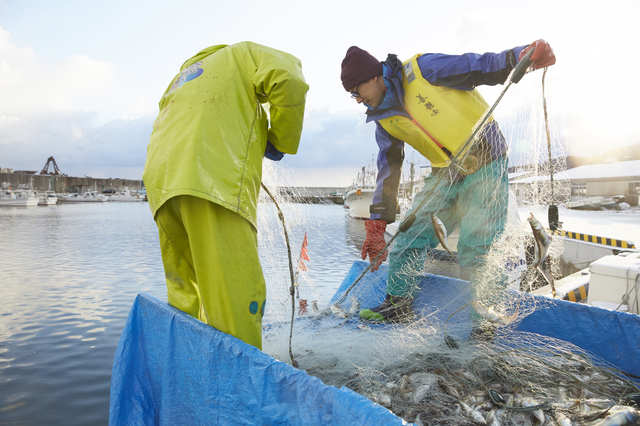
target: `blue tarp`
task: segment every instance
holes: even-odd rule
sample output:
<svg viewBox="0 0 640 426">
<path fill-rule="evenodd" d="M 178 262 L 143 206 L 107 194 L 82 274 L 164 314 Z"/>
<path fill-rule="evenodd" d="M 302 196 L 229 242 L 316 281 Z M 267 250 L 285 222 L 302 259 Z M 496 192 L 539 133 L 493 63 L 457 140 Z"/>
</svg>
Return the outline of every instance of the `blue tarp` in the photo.
<svg viewBox="0 0 640 426">
<path fill-rule="evenodd" d="M 515 330 L 522 332 L 533 333 L 569 342 L 624 371 L 635 376 L 640 376 L 640 315 L 604 309 L 587 305 L 525 293 L 517 293 L 520 300 L 520 312 L 533 312 L 515 323 Z M 432 318 L 442 324 L 447 323 L 465 338 L 470 331 L 471 325 L 468 319 L 469 307 L 464 308 L 449 318 L 457 309 L 465 305 L 470 301 L 469 282 L 430 274 L 423 274 L 419 293 L 414 302 L 414 309 L 420 314 Z M 359 299 L 363 308 L 376 306 L 384 299 L 388 267 L 383 264 L 376 273 L 367 273 L 363 278 L 349 293 L 345 303 L 349 303 L 351 296 Z M 363 261 L 356 261 L 353 265 L 331 302 L 338 300 L 369 264 Z"/>
<path fill-rule="evenodd" d="M 206 424 L 231 425 L 314 425 L 407 424 L 391 412 L 349 389 L 327 386 L 320 380 L 273 358 L 257 349 L 194 319 L 147 294 L 141 294 L 136 299 L 127 321 L 115 356 L 112 377 L 110 415 L 110 425 Z M 552 337 L 572 343 L 630 374 L 640 376 L 640 316 L 527 294 L 518 294 L 526 299 L 521 304 L 521 312 L 531 312 L 526 305 L 534 303 L 537 309 L 515 325 L 517 331 Z M 453 326 L 457 333 L 467 334 L 470 329 L 467 308 L 455 311 L 469 302 L 469 282 L 424 273 L 420 292 L 414 303 L 417 312 Z M 350 293 L 343 305 L 349 305 L 351 297 L 356 297 L 363 307 L 372 307 L 384 299 L 387 269 L 384 264 L 376 273 L 368 272 Z M 365 261 L 356 261 L 331 301 L 337 301 L 368 265 Z"/>
<path fill-rule="evenodd" d="M 556 299 L 551 299 L 541 296 L 531 296 L 527 303 L 536 303 L 536 310 L 521 321 L 517 327 L 519 331 L 535 333 L 569 342 L 581 348 L 627 373 L 640 377 L 640 315 L 594 307 L 584 304 Z"/>
<path fill-rule="evenodd" d="M 139 294 L 135 301 L 124 328 L 115 356 L 111 382 L 110 425 L 345 425 L 378 424 L 401 425 L 406 423 L 385 408 L 344 387 L 340 388 L 325 385 L 322 381 L 273 358 L 252 346 L 196 320 L 188 315 L 146 294 Z"/>
<path fill-rule="evenodd" d="M 464 339 L 470 334 L 472 325 L 469 319 L 470 307 L 466 306 L 470 301 L 469 282 L 462 280 L 424 273 L 420 283 L 420 289 L 413 303 L 413 309 L 423 316 L 428 316 L 431 321 L 441 324 L 446 323 L 453 335 L 458 338 Z M 368 272 L 348 294 L 343 306 L 350 306 L 352 297 L 359 301 L 362 308 L 368 308 L 379 305 L 385 299 L 388 270 L 388 265 L 381 265 L 377 272 Z M 355 261 L 330 303 L 338 301 L 352 284 L 357 280 L 370 263 L 364 261 Z"/>
</svg>

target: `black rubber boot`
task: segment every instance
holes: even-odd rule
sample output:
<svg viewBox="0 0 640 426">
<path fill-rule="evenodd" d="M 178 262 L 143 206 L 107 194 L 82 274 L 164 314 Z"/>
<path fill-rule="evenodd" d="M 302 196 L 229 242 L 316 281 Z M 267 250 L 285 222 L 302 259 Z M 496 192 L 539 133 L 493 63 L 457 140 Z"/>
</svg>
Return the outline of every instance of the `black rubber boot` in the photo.
<svg viewBox="0 0 640 426">
<path fill-rule="evenodd" d="M 359 316 L 364 319 L 377 322 L 386 322 L 401 323 L 413 320 L 414 314 L 412 307 L 413 297 L 398 297 L 387 294 L 384 301 L 381 305 L 368 309 L 364 309 L 360 311 Z"/>
</svg>

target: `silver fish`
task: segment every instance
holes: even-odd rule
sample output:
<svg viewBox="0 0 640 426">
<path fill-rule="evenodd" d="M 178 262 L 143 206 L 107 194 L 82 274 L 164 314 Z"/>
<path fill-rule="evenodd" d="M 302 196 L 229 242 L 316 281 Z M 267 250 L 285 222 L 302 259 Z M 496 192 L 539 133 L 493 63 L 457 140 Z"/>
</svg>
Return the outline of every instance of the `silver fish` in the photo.
<svg viewBox="0 0 640 426">
<path fill-rule="evenodd" d="M 514 321 L 517 317 L 519 313 L 519 302 L 514 313 L 515 314 L 508 316 L 496 312 L 493 304 L 489 307 L 485 306 L 482 302 L 478 301 L 472 301 L 471 303 L 476 312 L 482 317 L 486 320 L 493 324 L 498 324 L 507 325 Z"/>
<path fill-rule="evenodd" d="M 556 295 L 556 291 L 553 277 L 550 272 L 547 274 L 542 269 L 547 258 L 550 245 L 550 238 L 546 231 L 540 222 L 536 219 L 532 213 L 530 213 L 530 217 L 527 219 L 532 229 L 537 248 L 532 268 L 537 268 L 549 284 L 554 299 Z"/>
<path fill-rule="evenodd" d="M 400 381 L 399 390 L 400 395 L 404 398 L 408 398 L 407 397 L 410 391 L 409 386 L 409 380 L 407 375 L 404 375 Z"/>
<path fill-rule="evenodd" d="M 607 409 L 615 405 L 615 401 L 611 399 L 597 398 L 591 398 L 585 399 L 579 402 L 588 406 L 593 409 L 601 409 L 599 410 Z"/>
<path fill-rule="evenodd" d="M 349 315 L 345 309 L 335 303 L 334 303 L 330 305 L 331 313 L 332 311 L 333 315 L 339 318 L 349 318 Z"/>
<path fill-rule="evenodd" d="M 437 388 L 438 384 L 438 376 L 433 374 L 427 373 L 422 373 L 418 372 L 413 374 L 408 377 L 408 383 L 412 386 L 414 390 L 413 394 L 411 398 L 414 404 L 419 404 L 428 394 L 433 392 Z"/>
<path fill-rule="evenodd" d="M 388 395 L 384 393 L 380 393 L 374 396 L 375 400 L 376 398 L 377 403 L 387 408 L 391 406 L 391 397 Z"/>
<path fill-rule="evenodd" d="M 459 402 L 462 407 L 467 415 L 468 416 L 476 422 L 485 425 L 487 424 L 486 420 L 482 414 L 477 410 L 474 409 L 468 405 L 461 401 Z"/>
<path fill-rule="evenodd" d="M 457 389 L 452 386 L 446 382 L 444 378 L 439 378 L 439 383 L 444 392 L 451 396 L 452 396 L 457 399 L 461 399 L 461 396 Z"/>
<path fill-rule="evenodd" d="M 447 240 L 447 232 L 446 228 L 444 224 L 435 214 L 431 214 L 432 224 L 433 222 L 434 231 L 440 243 L 445 250 L 452 255 L 454 255 L 448 245 Z"/>
<path fill-rule="evenodd" d="M 572 421 L 563 414 L 561 413 L 556 417 L 556 421 L 559 425 L 560 426 L 572 426 Z"/>
<path fill-rule="evenodd" d="M 529 408 L 534 407 L 539 405 L 539 402 L 529 397 L 526 397 L 521 400 L 522 407 L 526 407 Z M 539 409 L 533 411 L 532 413 L 540 423 L 540 424 L 544 424 L 545 420 L 545 416 L 543 410 L 539 408 Z"/>
<path fill-rule="evenodd" d="M 603 420 L 595 425 L 597 426 L 614 426 L 635 425 L 640 419 L 640 414 L 637 410 L 633 409 L 628 409 L 621 411 L 617 412 L 607 417 Z"/>
<path fill-rule="evenodd" d="M 433 391 L 432 387 L 434 387 L 430 384 L 423 384 L 418 387 L 414 392 L 412 397 L 412 401 L 414 404 L 418 404 L 429 394 Z"/>
<path fill-rule="evenodd" d="M 539 220 L 537 220 L 531 212 L 531 216 L 527 219 L 532 229 L 537 248 L 534 261 L 533 268 L 538 267 L 543 264 L 547 257 L 550 245 L 550 239 L 543 226 Z"/>
<path fill-rule="evenodd" d="M 489 426 L 502 426 L 501 415 L 500 411 L 501 412 L 502 410 L 493 409 L 487 414 L 487 418 L 486 421 Z"/>
<path fill-rule="evenodd" d="M 349 311 L 349 315 L 356 315 L 359 313 L 360 309 L 360 303 L 357 298 L 353 297 L 352 296 L 352 301 L 351 306 Z"/>
</svg>

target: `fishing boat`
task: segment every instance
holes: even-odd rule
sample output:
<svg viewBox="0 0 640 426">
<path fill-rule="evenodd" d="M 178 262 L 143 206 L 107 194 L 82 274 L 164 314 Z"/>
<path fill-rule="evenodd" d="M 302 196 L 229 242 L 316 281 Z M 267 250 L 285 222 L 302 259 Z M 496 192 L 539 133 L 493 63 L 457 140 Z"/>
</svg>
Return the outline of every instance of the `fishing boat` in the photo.
<svg viewBox="0 0 640 426">
<path fill-rule="evenodd" d="M 109 201 L 109 196 L 101 194 L 92 191 L 88 191 L 82 194 L 78 193 L 75 193 L 59 195 L 58 199 L 60 203 L 75 203 L 98 202 L 104 202 Z"/>
<path fill-rule="evenodd" d="M 620 252 L 616 255 L 607 255 L 591 263 L 589 267 L 563 278 L 555 283 L 556 297 L 573 302 L 578 302 L 597 307 L 623 312 L 628 312 L 640 315 L 640 251 L 634 249 Z M 532 293 L 551 298 L 551 289 L 548 285 L 537 289 Z"/>
<path fill-rule="evenodd" d="M 30 206 L 34 206 L 38 205 L 38 199 L 34 192 L 29 190 L 19 189 L 11 189 L 7 188 L 0 191 L 0 206 L 17 206 L 21 207 Z"/>
<path fill-rule="evenodd" d="M 594 210 L 615 209 L 619 209 L 620 202 L 624 200 L 624 196 L 611 197 L 595 196 L 596 197 L 591 197 L 572 201 L 565 203 L 565 206 L 570 209 L 579 210 Z"/>
<path fill-rule="evenodd" d="M 111 386 L 110 425 L 159 423 L 166 424 L 278 424 L 333 425 L 378 424 L 399 425 L 407 423 L 387 408 L 346 387 L 330 386 L 302 369 L 298 369 L 205 324 L 143 292 L 134 302 L 115 355 Z M 557 299 L 538 294 L 513 292 L 513 297 L 519 300 L 517 310 L 528 313 L 507 327 L 509 331 L 525 337 L 528 342 L 543 341 L 559 342 L 582 351 L 633 378 L 640 379 L 640 315 Z M 424 273 L 422 277 L 419 294 L 414 300 L 414 310 L 432 321 L 446 324 L 459 342 L 472 332 L 468 319 L 470 294 L 468 281 Z M 355 261 L 330 303 L 338 302 L 358 278 L 363 278 L 349 295 L 359 300 L 361 307 L 375 306 L 384 299 L 388 267 L 383 265 L 375 272 L 366 272 L 367 262 Z M 353 339 L 364 339 L 357 317 L 345 321 L 330 317 L 318 324 L 354 333 Z M 396 325 L 377 325 L 375 341 L 384 341 L 384 333 L 395 331 Z M 504 341 L 506 346 L 512 345 L 514 341 Z M 501 336 L 495 335 L 499 345 Z"/>
<path fill-rule="evenodd" d="M 38 205 L 44 206 L 57 204 L 58 200 L 58 198 L 57 194 L 53 191 L 46 191 L 43 193 L 39 193 L 38 196 L 39 202 L 38 200 Z"/>
<path fill-rule="evenodd" d="M 369 219 L 370 215 L 370 207 L 373 201 L 374 192 L 376 188 L 376 171 L 374 163 L 368 166 L 362 166 L 355 179 L 352 185 L 345 190 L 344 197 L 344 207 L 347 212 L 348 217 L 355 219 Z"/>
<path fill-rule="evenodd" d="M 141 195 L 136 192 L 126 188 L 122 191 L 118 192 L 109 196 L 109 201 L 124 202 L 139 202 L 144 201 L 144 195 Z"/>
</svg>

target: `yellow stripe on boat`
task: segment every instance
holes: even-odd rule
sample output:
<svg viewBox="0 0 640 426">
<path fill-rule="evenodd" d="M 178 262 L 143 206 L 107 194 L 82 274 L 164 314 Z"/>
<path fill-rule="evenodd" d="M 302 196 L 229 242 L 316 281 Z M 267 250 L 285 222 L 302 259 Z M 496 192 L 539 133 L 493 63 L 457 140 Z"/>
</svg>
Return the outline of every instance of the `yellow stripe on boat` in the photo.
<svg viewBox="0 0 640 426">
<path fill-rule="evenodd" d="M 579 302 L 583 300 L 586 300 L 588 291 L 589 284 L 587 282 L 587 284 L 567 293 L 565 297 L 562 299 L 567 300 L 574 302 Z"/>
<path fill-rule="evenodd" d="M 619 248 L 623 248 L 634 249 L 636 248 L 633 242 L 602 237 L 579 233 L 568 231 L 563 231 L 557 230 L 553 231 L 553 235 L 555 235 L 582 241 L 600 244 L 614 247 Z"/>
</svg>

